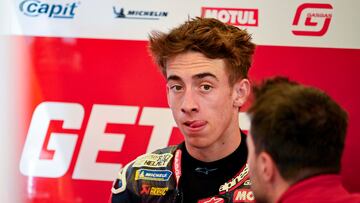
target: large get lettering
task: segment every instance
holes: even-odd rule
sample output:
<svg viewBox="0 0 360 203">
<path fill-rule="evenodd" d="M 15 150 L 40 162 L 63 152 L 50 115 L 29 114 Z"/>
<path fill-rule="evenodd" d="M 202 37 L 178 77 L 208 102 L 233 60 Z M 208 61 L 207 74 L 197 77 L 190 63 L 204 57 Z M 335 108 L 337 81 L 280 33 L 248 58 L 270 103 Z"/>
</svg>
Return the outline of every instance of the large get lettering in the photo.
<svg viewBox="0 0 360 203">
<path fill-rule="evenodd" d="M 82 105 L 77 103 L 51 102 L 43 102 L 37 106 L 33 114 L 20 162 L 20 170 L 23 175 L 38 177 L 48 177 L 55 178 L 60 177 L 67 173 L 72 159 L 78 138 L 78 134 L 64 133 L 51 133 L 47 147 L 48 150 L 54 150 L 54 155 L 52 159 L 41 159 L 40 157 L 49 127 L 51 121 L 56 120 L 63 121 L 63 129 L 80 130 L 84 119 L 84 109 Z M 75 179 L 98 180 L 113 180 L 116 173 L 122 166 L 122 164 L 114 163 L 100 163 L 96 162 L 99 151 L 106 151 L 121 152 L 126 134 L 105 133 L 105 129 L 108 123 L 119 124 L 126 124 L 135 125 L 140 108 L 136 106 L 104 105 L 94 104 L 89 119 L 80 148 L 72 177 Z M 140 116 L 138 125 L 145 126 L 153 126 L 153 129 L 146 152 L 151 152 L 159 148 L 167 147 L 173 129 L 176 125 L 170 109 L 166 108 L 144 107 Z M 242 129 L 246 130 L 249 126 L 248 118 L 244 113 L 240 113 L 239 117 Z"/>
<path fill-rule="evenodd" d="M 73 154 L 78 136 L 75 134 L 55 133 L 51 133 L 47 148 L 47 149 L 56 151 L 52 160 L 44 160 L 40 159 L 41 150 L 44 143 L 46 134 L 51 120 L 63 120 L 63 129 L 80 129 L 84 115 L 84 109 L 80 104 L 68 103 L 44 102 L 37 106 L 34 112 L 20 161 L 20 170 L 22 174 L 29 176 L 52 177 L 61 177 L 66 173 L 69 167 Z"/>
<path fill-rule="evenodd" d="M 51 133 L 47 149 L 56 151 L 52 160 L 40 159 L 41 152 L 51 120 L 59 120 L 63 121 L 63 128 L 76 130 L 80 129 L 84 118 L 84 107 L 80 104 L 74 103 L 52 102 L 43 102 L 36 107 L 33 115 L 20 162 L 20 170 L 23 175 L 39 177 L 61 177 L 68 171 L 74 152 L 78 136 L 79 135 L 66 133 Z M 96 159 L 99 151 L 108 151 L 121 152 L 126 134 L 121 134 L 105 133 L 105 128 L 108 123 L 126 124 L 135 124 L 139 110 L 138 106 L 100 105 L 95 104 L 92 109 L 74 170 L 73 179 L 100 180 L 113 180 L 115 174 L 122 166 L 122 164 L 108 163 L 97 163 Z M 139 125 L 150 126 L 154 126 L 150 139 L 147 152 L 167 146 L 172 130 L 176 125 L 169 108 L 158 108 L 144 107 L 139 121 Z"/>
<path fill-rule="evenodd" d="M 137 114 L 140 107 L 104 105 L 94 105 L 92 109 L 88 124 L 81 147 L 77 163 L 74 170 L 73 178 L 78 179 L 103 180 L 113 179 L 115 171 L 120 170 L 121 164 L 99 163 L 95 162 L 99 151 L 116 151 L 120 152 L 122 148 L 125 136 L 125 134 L 120 134 L 104 133 L 107 123 L 135 124 Z"/>
</svg>

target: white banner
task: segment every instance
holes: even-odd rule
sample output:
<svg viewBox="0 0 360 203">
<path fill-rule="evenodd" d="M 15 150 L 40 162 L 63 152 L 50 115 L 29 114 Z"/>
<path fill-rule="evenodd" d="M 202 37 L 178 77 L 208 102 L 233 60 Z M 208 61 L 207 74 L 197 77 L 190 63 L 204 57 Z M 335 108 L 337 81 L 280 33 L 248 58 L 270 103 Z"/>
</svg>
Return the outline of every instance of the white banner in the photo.
<svg viewBox="0 0 360 203">
<path fill-rule="evenodd" d="M 1 13 L 0 18 L 10 20 L 10 28 L 6 29 L 8 34 L 23 35 L 110 39 L 147 40 L 148 34 L 153 30 L 167 31 L 188 19 L 197 16 L 214 17 L 224 22 L 246 29 L 253 34 L 254 40 L 258 45 L 298 46 L 342 48 L 352 48 L 359 49 L 360 23 L 356 23 L 360 18 L 360 14 L 357 10 L 360 6 L 360 1 L 354 0 L 343 1 L 339 0 L 333 1 L 282 1 L 278 0 L 264 1 L 243 0 L 235 1 L 166 1 L 161 0 L 151 1 L 139 0 L 135 1 L 129 0 L 124 1 L 112 0 L 108 1 L 88 0 L 15 0 L 9 6 L 10 14 Z"/>
</svg>

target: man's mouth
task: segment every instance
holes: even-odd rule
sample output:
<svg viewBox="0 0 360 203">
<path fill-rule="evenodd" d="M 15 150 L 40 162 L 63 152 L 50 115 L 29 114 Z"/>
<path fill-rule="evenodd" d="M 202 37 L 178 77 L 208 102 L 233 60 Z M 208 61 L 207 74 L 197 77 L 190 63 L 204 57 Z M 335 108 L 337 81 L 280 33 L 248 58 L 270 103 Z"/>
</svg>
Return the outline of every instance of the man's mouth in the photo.
<svg viewBox="0 0 360 203">
<path fill-rule="evenodd" d="M 195 128 L 199 128 L 205 125 L 206 123 L 206 121 L 200 120 L 191 120 L 193 121 L 188 121 L 184 122 L 184 125 L 188 126 L 186 127 Z"/>
</svg>

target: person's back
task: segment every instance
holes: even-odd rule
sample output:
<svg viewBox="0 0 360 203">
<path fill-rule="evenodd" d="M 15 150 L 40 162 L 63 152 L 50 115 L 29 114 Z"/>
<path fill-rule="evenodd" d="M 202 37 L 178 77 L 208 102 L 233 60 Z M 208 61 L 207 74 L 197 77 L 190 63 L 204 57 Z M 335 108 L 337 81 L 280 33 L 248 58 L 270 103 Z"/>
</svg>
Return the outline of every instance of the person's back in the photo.
<svg viewBox="0 0 360 203">
<path fill-rule="evenodd" d="M 344 188 L 342 184 L 340 175 L 330 174 L 323 175 L 319 175 L 312 177 L 306 179 L 298 182 L 291 186 L 281 197 L 278 203 L 340 203 L 360 203 L 360 194 L 351 194 Z"/>
<path fill-rule="evenodd" d="M 329 203 L 360 202 L 360 194 L 350 194 L 342 185 L 339 173 L 340 169 L 341 156 L 343 151 L 347 126 L 347 114 L 339 105 L 323 92 L 314 88 L 301 85 L 284 78 L 277 78 L 268 80 L 254 90 L 255 99 L 249 111 L 251 127 L 247 141 L 249 152 L 248 161 L 253 191 L 257 202 L 300 203 Z"/>
</svg>

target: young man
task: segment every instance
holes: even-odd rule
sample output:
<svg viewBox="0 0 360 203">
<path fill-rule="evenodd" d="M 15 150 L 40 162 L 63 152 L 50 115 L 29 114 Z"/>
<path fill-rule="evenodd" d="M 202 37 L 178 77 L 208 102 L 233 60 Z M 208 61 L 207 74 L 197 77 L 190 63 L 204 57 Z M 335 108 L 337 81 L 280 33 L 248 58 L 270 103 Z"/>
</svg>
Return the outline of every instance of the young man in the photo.
<svg viewBox="0 0 360 203">
<path fill-rule="evenodd" d="M 299 203 L 306 202 L 322 203 L 343 202 L 360 202 L 360 195 L 350 195 L 343 186 L 339 175 L 341 158 L 347 126 L 347 114 L 342 108 L 323 92 L 311 87 L 306 87 L 290 81 L 284 78 L 276 78 L 267 81 L 255 90 L 255 100 L 249 111 L 251 122 L 251 127 L 247 142 L 249 151 L 248 160 L 253 191 L 257 202 Z"/>
<path fill-rule="evenodd" d="M 112 202 L 235 202 L 239 200 L 246 200 L 253 201 L 253 196 L 249 190 L 248 169 L 246 162 L 247 155 L 246 138 L 240 131 L 238 117 L 239 109 L 247 100 L 250 90 L 250 85 L 247 76 L 255 46 L 251 41 L 251 37 L 247 32 L 213 19 L 197 18 L 188 21 L 172 30 L 168 34 L 156 32 L 150 36 L 150 50 L 155 60 L 161 69 L 167 81 L 167 94 L 168 102 L 178 127 L 184 136 L 184 143 L 158 150 L 152 153 L 141 156 L 126 166 L 120 173 L 112 189 Z M 249 196 L 243 196 L 244 192 Z"/>
</svg>

